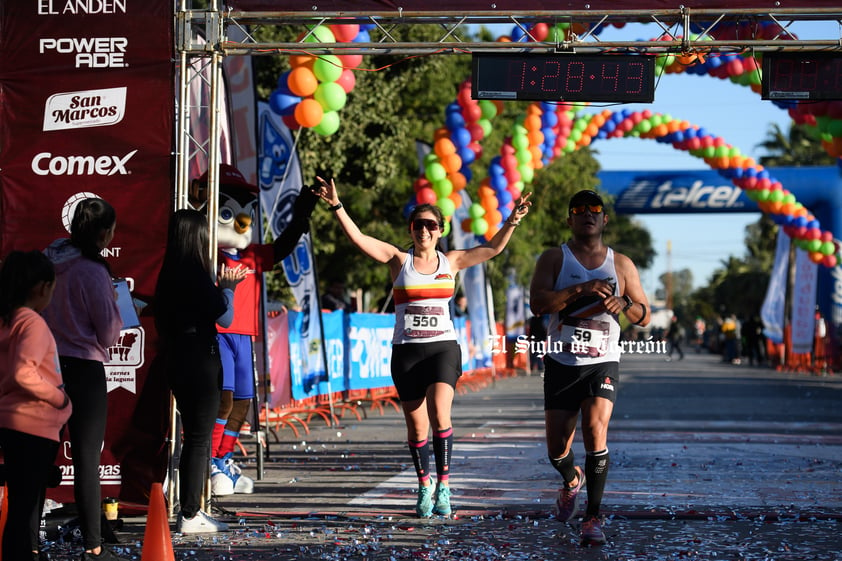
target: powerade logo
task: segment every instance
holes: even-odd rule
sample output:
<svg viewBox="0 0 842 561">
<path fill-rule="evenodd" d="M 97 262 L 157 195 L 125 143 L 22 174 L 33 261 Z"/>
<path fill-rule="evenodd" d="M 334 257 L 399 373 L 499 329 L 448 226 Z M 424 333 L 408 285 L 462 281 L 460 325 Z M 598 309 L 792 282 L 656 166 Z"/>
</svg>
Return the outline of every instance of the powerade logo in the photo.
<svg viewBox="0 0 842 561">
<path fill-rule="evenodd" d="M 124 68 L 129 65 L 124 61 L 129 39 L 125 37 L 61 37 L 59 38 L 40 38 L 39 43 L 39 54 L 48 54 L 53 52 L 61 54 L 74 55 L 75 68 Z"/>
<path fill-rule="evenodd" d="M 69 14 L 78 15 L 104 15 L 111 14 L 126 13 L 126 4 L 127 0 L 37 0 L 37 11 L 38 15 L 65 15 Z"/>
<path fill-rule="evenodd" d="M 32 171 L 37 175 L 43 176 L 52 175 L 75 175 L 79 176 L 86 175 L 112 176 L 116 174 L 125 175 L 131 173 L 126 166 L 127 162 L 135 155 L 138 150 L 134 150 L 123 156 L 110 155 L 96 156 L 55 156 L 49 152 L 41 152 L 34 157 L 31 164 Z"/>
<path fill-rule="evenodd" d="M 45 105 L 43 131 L 72 129 L 113 125 L 120 122 L 124 118 L 126 101 L 126 87 L 82 91 L 54 94 L 49 97 Z"/>
<path fill-rule="evenodd" d="M 734 185 L 707 185 L 701 180 L 695 180 L 687 186 L 676 184 L 673 180 L 657 181 L 644 179 L 634 181 L 617 197 L 616 208 L 625 212 L 647 209 L 658 210 L 703 210 L 716 212 L 734 210 L 743 210 L 745 206 L 743 202 L 738 200 L 743 191 Z"/>
</svg>

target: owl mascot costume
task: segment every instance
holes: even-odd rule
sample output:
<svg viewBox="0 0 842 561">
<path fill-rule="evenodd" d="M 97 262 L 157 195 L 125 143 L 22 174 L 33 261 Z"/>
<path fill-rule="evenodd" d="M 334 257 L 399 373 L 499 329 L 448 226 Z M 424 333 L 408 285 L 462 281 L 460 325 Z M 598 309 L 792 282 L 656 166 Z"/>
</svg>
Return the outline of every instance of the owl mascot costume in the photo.
<svg viewBox="0 0 842 561">
<path fill-rule="evenodd" d="M 259 188 L 247 182 L 238 169 L 222 163 L 219 171 L 220 185 L 218 220 L 218 237 L 219 263 L 231 268 L 244 267 L 248 272 L 247 277 L 236 286 L 234 293 L 234 320 L 228 328 L 217 326 L 220 351 L 223 368 L 222 397 L 212 437 L 211 462 L 211 492 L 217 496 L 253 492 L 254 481 L 241 473 L 241 469 L 231 458 L 255 393 L 252 342 L 259 332 L 259 316 L 261 293 L 262 273 L 269 271 L 293 251 L 302 235 L 308 231 L 309 219 L 318 199 L 309 189 L 303 188 L 294 203 L 292 220 L 272 244 L 258 243 L 255 225 Z M 207 183 L 207 173 L 198 179 L 199 189 Z"/>
</svg>

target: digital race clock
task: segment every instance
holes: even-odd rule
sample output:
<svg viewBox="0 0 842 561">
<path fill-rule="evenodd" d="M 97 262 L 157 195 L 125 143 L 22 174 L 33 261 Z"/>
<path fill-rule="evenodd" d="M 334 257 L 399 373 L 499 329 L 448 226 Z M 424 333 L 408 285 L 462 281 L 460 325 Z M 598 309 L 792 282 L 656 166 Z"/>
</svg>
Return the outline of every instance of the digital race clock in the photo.
<svg viewBox="0 0 842 561">
<path fill-rule="evenodd" d="M 842 99 L 842 53 L 834 52 L 770 52 L 764 54 L 762 59 L 761 98 L 769 100 L 835 100 Z"/>
<path fill-rule="evenodd" d="M 496 54 L 474 53 L 472 59 L 472 98 L 478 99 L 543 100 L 550 101 L 635 102 L 648 103 L 654 100 L 654 56 L 602 54 L 594 55 L 559 54 Z"/>
</svg>

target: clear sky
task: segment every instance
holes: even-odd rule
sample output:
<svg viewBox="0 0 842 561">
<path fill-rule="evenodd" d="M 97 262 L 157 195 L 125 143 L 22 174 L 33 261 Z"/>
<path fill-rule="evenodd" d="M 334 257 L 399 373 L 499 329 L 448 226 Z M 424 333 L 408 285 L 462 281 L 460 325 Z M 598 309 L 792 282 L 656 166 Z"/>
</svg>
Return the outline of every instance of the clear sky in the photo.
<svg viewBox="0 0 842 561">
<path fill-rule="evenodd" d="M 746 155 L 757 159 L 765 153 L 758 146 L 766 137 L 772 123 L 777 123 L 786 132 L 791 120 L 785 111 L 766 101 L 746 87 L 713 77 L 682 74 L 666 74 L 657 82 L 654 104 L 617 106 L 612 109 L 651 110 L 704 127 L 712 135 L 719 136 Z M 652 268 L 641 272 L 644 289 L 651 295 L 660 285 L 658 277 L 667 271 L 669 262 L 673 271 L 687 268 L 692 271 L 695 287 L 702 286 L 729 255 L 741 257 L 745 254 L 744 238 L 745 227 L 759 219 L 760 213 L 730 213 L 726 214 L 698 214 L 640 215 L 635 217 L 651 231 L 654 247 L 658 253 Z M 599 140 L 591 143 L 603 170 L 678 170 L 709 169 L 704 161 L 685 152 L 653 141 L 630 138 Z M 790 29 L 799 39 L 839 37 L 838 23 L 795 23 Z M 604 40 L 629 39 L 650 39 L 661 30 L 655 25 L 632 25 L 607 31 L 599 37 Z M 672 246 L 671 259 L 667 258 L 667 241 Z"/>
</svg>

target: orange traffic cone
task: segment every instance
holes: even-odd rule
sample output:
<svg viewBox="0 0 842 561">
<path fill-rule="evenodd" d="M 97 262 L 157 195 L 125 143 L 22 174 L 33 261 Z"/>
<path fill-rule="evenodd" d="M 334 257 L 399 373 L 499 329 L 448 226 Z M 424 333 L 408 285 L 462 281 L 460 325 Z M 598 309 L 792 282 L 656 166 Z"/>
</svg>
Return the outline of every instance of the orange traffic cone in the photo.
<svg viewBox="0 0 842 561">
<path fill-rule="evenodd" d="M 151 488 L 147 519 L 142 550 L 141 561 L 175 561 L 165 500 L 161 483 L 153 483 Z"/>
<path fill-rule="evenodd" d="M 2 493 L 2 503 L 0 506 L 0 544 L 2 544 L 2 539 L 8 515 L 8 496 L 7 498 L 8 491 L 7 487 L 4 483 L 1 490 L 0 488 L 0 493 Z M 0 560 L 2 560 L 2 547 L 0 547 Z"/>
</svg>

